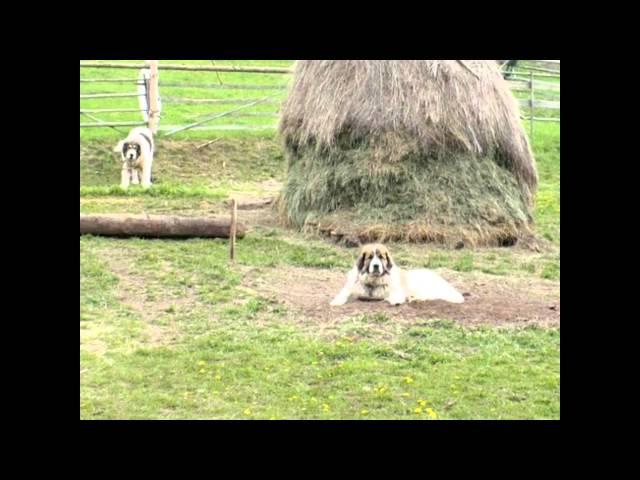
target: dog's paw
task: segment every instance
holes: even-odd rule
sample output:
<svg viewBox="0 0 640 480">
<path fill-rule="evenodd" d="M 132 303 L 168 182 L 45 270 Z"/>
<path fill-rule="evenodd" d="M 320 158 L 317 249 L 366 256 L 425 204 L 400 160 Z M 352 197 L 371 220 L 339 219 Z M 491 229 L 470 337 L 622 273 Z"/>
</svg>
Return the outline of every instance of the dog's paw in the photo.
<svg viewBox="0 0 640 480">
<path fill-rule="evenodd" d="M 337 297 L 330 302 L 330 306 L 341 306 L 347 303 L 347 299 Z"/>
<path fill-rule="evenodd" d="M 406 298 L 398 296 L 393 296 L 395 297 L 391 297 L 388 299 L 388 303 L 394 306 L 397 306 L 402 304 L 406 302 Z"/>
</svg>

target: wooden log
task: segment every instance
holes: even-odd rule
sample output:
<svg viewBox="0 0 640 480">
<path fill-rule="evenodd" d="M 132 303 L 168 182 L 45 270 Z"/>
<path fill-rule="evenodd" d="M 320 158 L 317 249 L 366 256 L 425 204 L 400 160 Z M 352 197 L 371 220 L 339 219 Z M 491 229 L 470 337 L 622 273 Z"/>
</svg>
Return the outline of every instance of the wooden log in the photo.
<svg viewBox="0 0 640 480">
<path fill-rule="evenodd" d="M 157 215 L 100 214 L 80 214 L 80 235 L 86 234 L 123 237 L 179 238 L 201 237 L 230 238 L 230 218 L 184 217 Z M 236 224 L 236 238 L 243 238 L 247 228 L 241 223 Z"/>
</svg>

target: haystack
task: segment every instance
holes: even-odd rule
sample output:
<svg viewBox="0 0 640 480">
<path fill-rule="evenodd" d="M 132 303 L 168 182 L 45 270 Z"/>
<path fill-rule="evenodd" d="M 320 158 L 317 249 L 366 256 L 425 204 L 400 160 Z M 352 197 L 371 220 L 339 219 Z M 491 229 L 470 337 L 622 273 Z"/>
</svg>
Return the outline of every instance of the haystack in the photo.
<svg viewBox="0 0 640 480">
<path fill-rule="evenodd" d="M 284 222 L 299 229 L 314 230 L 362 242 L 396 240 L 473 245 L 508 245 L 531 233 L 533 199 L 537 183 L 536 167 L 527 137 L 520 121 L 518 105 L 494 61 L 419 60 L 411 61 L 332 61 L 298 61 L 288 97 L 282 108 L 279 129 L 288 164 L 288 177 L 278 202 L 279 211 Z"/>
</svg>

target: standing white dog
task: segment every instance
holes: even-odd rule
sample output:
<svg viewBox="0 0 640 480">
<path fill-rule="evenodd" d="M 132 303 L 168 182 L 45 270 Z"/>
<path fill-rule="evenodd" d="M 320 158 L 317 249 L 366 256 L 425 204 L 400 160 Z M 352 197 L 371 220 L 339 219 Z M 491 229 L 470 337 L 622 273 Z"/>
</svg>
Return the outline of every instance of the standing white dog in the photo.
<svg viewBox="0 0 640 480">
<path fill-rule="evenodd" d="M 464 298 L 455 288 L 434 272 L 424 269 L 404 271 L 394 264 L 387 248 L 381 244 L 370 244 L 363 247 L 356 263 L 352 270 L 348 273 L 346 283 L 343 288 L 333 300 L 330 305 L 335 306 L 345 305 L 353 296 L 365 300 L 386 300 L 393 305 L 397 305 L 414 300 L 443 300 L 454 303 L 464 303 Z"/>
<path fill-rule="evenodd" d="M 114 150 L 116 152 L 120 152 L 122 161 L 121 182 L 121 188 L 127 189 L 130 182 L 135 185 L 141 183 L 143 188 L 149 188 L 151 185 L 151 171 L 153 162 L 154 148 L 153 134 L 150 129 L 143 127 L 133 128 L 126 138 L 118 143 Z"/>
</svg>

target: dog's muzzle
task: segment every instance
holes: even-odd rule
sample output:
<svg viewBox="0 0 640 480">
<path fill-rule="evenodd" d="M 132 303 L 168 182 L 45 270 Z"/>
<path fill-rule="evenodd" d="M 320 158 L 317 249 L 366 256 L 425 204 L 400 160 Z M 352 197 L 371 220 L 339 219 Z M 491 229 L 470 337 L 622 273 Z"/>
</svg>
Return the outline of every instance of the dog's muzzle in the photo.
<svg viewBox="0 0 640 480">
<path fill-rule="evenodd" d="M 372 261 L 371 261 L 368 269 L 368 273 L 374 276 L 380 276 L 384 274 L 385 270 L 384 266 L 382 262 L 378 256 L 375 256 Z"/>
</svg>

